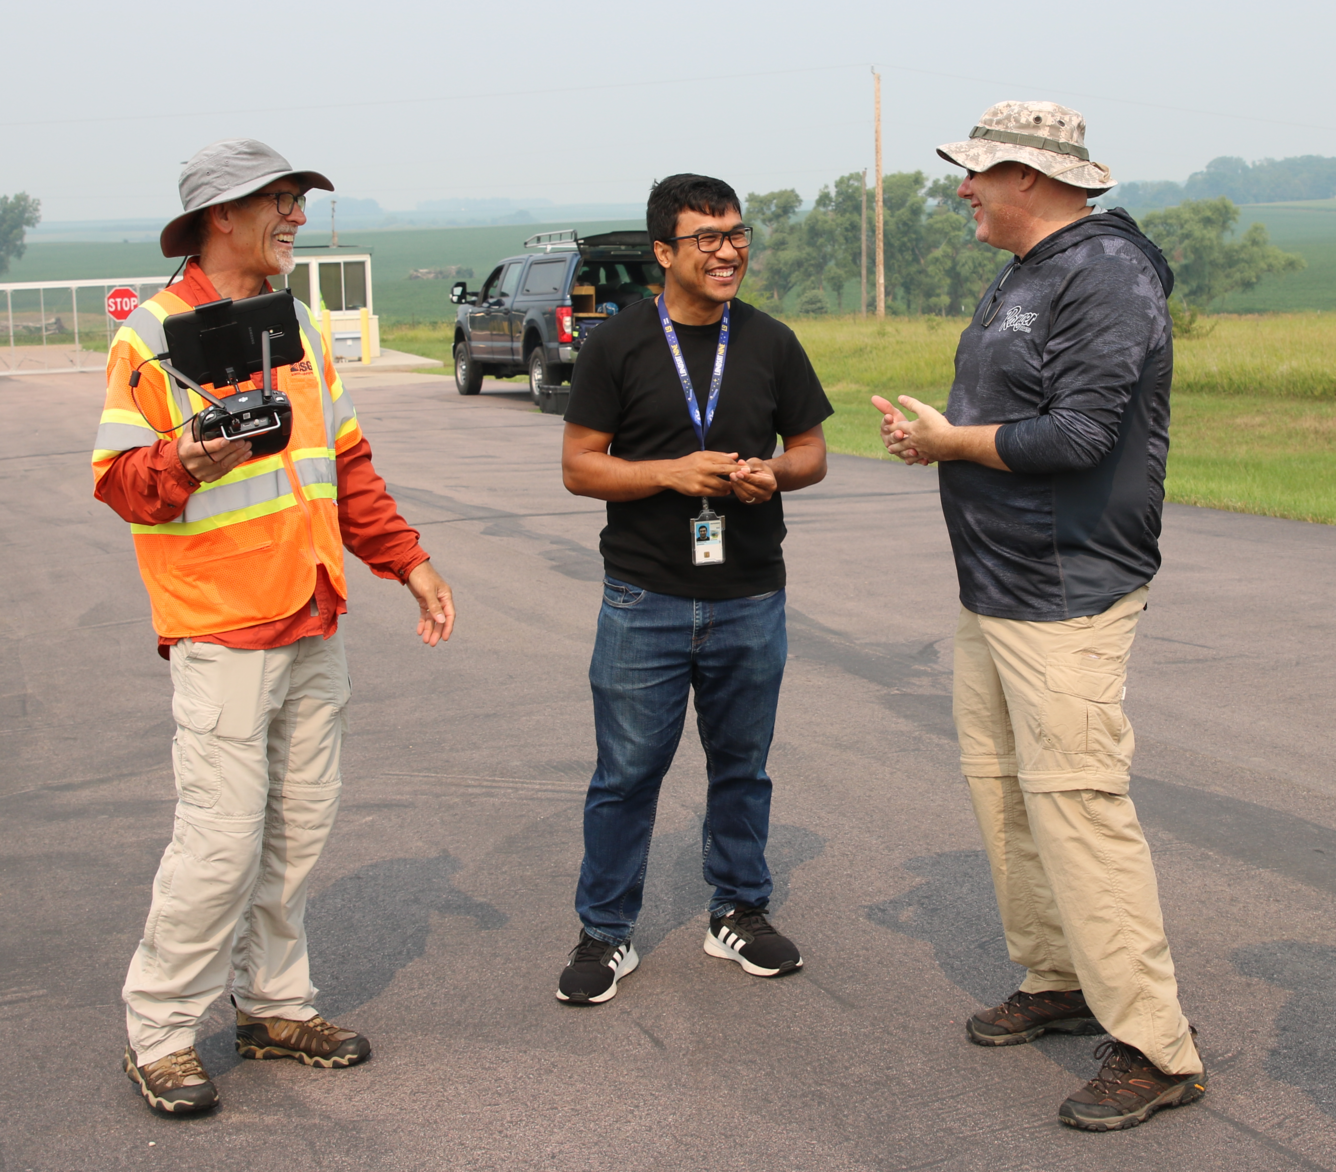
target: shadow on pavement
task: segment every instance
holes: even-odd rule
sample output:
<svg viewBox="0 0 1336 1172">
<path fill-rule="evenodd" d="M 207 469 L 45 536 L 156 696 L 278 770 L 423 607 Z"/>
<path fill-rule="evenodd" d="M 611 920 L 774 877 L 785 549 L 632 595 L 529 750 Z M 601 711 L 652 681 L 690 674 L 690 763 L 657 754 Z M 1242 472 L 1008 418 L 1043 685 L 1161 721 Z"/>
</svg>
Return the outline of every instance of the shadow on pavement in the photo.
<svg viewBox="0 0 1336 1172">
<path fill-rule="evenodd" d="M 702 877 L 702 844 L 700 826 L 655 836 L 652 842 L 646 880 L 645 904 L 634 935 L 636 950 L 644 957 L 673 931 L 699 917 L 707 910 L 712 891 Z M 820 855 L 826 845 L 822 837 L 801 826 L 777 823 L 771 825 L 766 854 L 774 885 L 769 907 L 771 912 L 777 912 L 787 897 L 793 872 L 800 865 Z"/>
<path fill-rule="evenodd" d="M 1230 958 L 1241 974 L 1287 989 L 1293 993 L 1275 1019 L 1275 1043 L 1268 1056 L 1266 1068 L 1268 1077 L 1304 1091 L 1323 1112 L 1336 1118 L 1336 1036 L 1329 1027 L 1336 1015 L 1336 947 L 1297 941 L 1280 941 L 1235 949 Z"/>
<path fill-rule="evenodd" d="M 865 908 L 865 915 L 871 923 L 932 944 L 935 959 L 944 976 L 984 1007 L 998 1004 L 1018 988 L 1026 970 L 1009 960 L 986 856 L 983 851 L 957 851 L 910 859 L 903 867 L 926 880 L 896 898 Z M 1097 1064 L 1091 1055 L 1100 1038 L 1054 1034 L 1042 1036 L 1031 1044 L 1054 1062 L 1084 1079 L 1093 1076 Z M 937 1023 L 937 1028 L 959 1030 L 964 1040 L 964 1021 Z"/>
<path fill-rule="evenodd" d="M 490 931 L 504 927 L 509 917 L 488 903 L 480 901 L 455 888 L 450 877 L 461 865 L 446 852 L 431 857 L 390 859 L 372 863 L 339 880 L 310 900 L 305 919 L 310 945 L 312 977 L 320 991 L 317 1005 L 325 1019 L 335 1021 L 382 994 L 401 970 L 424 954 L 433 915 L 455 915 L 473 918 L 476 928 Z M 207 1070 L 220 1075 L 242 1061 L 235 1053 L 230 1004 L 223 998 L 223 1020 L 229 1023 L 197 1044 Z"/>
<path fill-rule="evenodd" d="M 997 1004 L 1017 988 L 1025 970 L 1009 961 L 987 861 L 983 851 L 956 851 L 909 859 L 903 866 L 926 880 L 893 899 L 867 907 L 864 913 L 873 924 L 931 943 L 937 964 L 947 978 L 984 1006 Z"/>
</svg>

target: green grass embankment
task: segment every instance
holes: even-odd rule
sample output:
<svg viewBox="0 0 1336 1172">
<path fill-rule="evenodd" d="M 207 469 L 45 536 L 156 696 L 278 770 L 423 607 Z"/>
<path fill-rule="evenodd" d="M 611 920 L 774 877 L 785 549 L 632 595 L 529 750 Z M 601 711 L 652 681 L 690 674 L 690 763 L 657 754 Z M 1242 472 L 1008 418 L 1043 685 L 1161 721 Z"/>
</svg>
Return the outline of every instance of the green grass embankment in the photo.
<svg viewBox="0 0 1336 1172">
<path fill-rule="evenodd" d="M 1336 325 L 1336 313 L 1209 318 L 1200 336 L 1176 340 L 1170 454 L 1166 491 L 1172 502 L 1336 524 Z M 962 322 L 957 320 L 828 318 L 792 321 L 837 411 L 826 427 L 831 450 L 882 458 L 877 414 L 868 401 L 873 393 L 892 399 L 907 393 L 938 408 L 944 407 L 953 375 L 953 357 Z"/>
</svg>

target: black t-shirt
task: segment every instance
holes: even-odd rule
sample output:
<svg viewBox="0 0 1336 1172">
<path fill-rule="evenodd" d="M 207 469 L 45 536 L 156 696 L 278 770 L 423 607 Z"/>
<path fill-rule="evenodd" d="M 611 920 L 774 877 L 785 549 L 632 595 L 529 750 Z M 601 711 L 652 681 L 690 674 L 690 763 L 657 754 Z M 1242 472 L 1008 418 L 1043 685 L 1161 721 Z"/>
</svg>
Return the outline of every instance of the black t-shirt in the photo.
<svg viewBox="0 0 1336 1172">
<path fill-rule="evenodd" d="M 711 508 L 725 520 L 725 561 L 718 565 L 693 565 L 690 523 L 700 510 L 700 499 L 665 490 L 642 500 L 609 503 L 600 545 L 607 574 L 654 592 L 684 597 L 720 600 L 765 593 L 786 585 L 781 545 L 786 532 L 780 493 L 763 503 L 745 505 L 733 495 L 710 498 Z M 652 298 L 634 303 L 599 327 L 583 346 L 574 374 L 565 421 L 612 435 L 610 455 L 631 461 L 680 458 L 700 449 L 681 384 Z M 730 343 L 715 415 L 705 439 L 709 451 L 738 452 L 742 459 L 773 457 L 777 436 L 792 436 L 811 430 L 834 412 L 804 351 L 790 328 L 739 300 L 730 306 Z M 703 415 L 719 336 L 719 325 L 693 326 L 673 323 Z"/>
</svg>

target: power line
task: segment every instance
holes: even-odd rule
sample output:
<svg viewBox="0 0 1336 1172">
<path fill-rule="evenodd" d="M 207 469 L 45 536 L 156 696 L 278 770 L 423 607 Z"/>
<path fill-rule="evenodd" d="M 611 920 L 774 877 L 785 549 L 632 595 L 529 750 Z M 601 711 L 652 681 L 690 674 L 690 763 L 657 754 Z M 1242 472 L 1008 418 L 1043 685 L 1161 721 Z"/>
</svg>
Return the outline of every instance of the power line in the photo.
<svg viewBox="0 0 1336 1172">
<path fill-rule="evenodd" d="M 490 93 L 470 93 L 298 106 L 248 108 L 186 112 L 130 113 L 114 116 L 46 119 L 0 122 L 0 128 L 34 127 L 181 119 L 324 111 L 484 100 L 497 100 L 512 97 L 545 97 L 568 94 L 663 87 L 661 78 L 643 81 L 525 90 L 509 90 Z M 926 77 L 1013 88 L 1022 85 L 1032 90 L 1147 109 L 1297 128 L 1336 132 L 1336 127 L 1213 110 L 1183 107 L 1108 95 L 1093 94 L 1049 85 L 1037 86 L 1031 78 L 1020 82 L 950 73 L 900 65 L 882 65 L 883 69 Z M 721 81 L 742 80 L 868 68 L 867 62 L 862 62 L 676 79 L 675 86 Z"/>
</svg>

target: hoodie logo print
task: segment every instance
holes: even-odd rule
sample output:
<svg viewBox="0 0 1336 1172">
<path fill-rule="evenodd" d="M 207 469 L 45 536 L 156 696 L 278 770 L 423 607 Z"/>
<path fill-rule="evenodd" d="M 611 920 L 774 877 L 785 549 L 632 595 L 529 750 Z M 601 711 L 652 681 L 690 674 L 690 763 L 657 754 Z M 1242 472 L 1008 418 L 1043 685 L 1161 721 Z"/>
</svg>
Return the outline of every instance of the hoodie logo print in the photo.
<svg viewBox="0 0 1336 1172">
<path fill-rule="evenodd" d="M 1008 310 L 1001 326 L 1002 331 L 1011 330 L 1021 332 L 1030 333 L 1032 325 L 1039 315 L 1033 312 L 1027 313 L 1019 306 L 1014 306 Z"/>
</svg>

